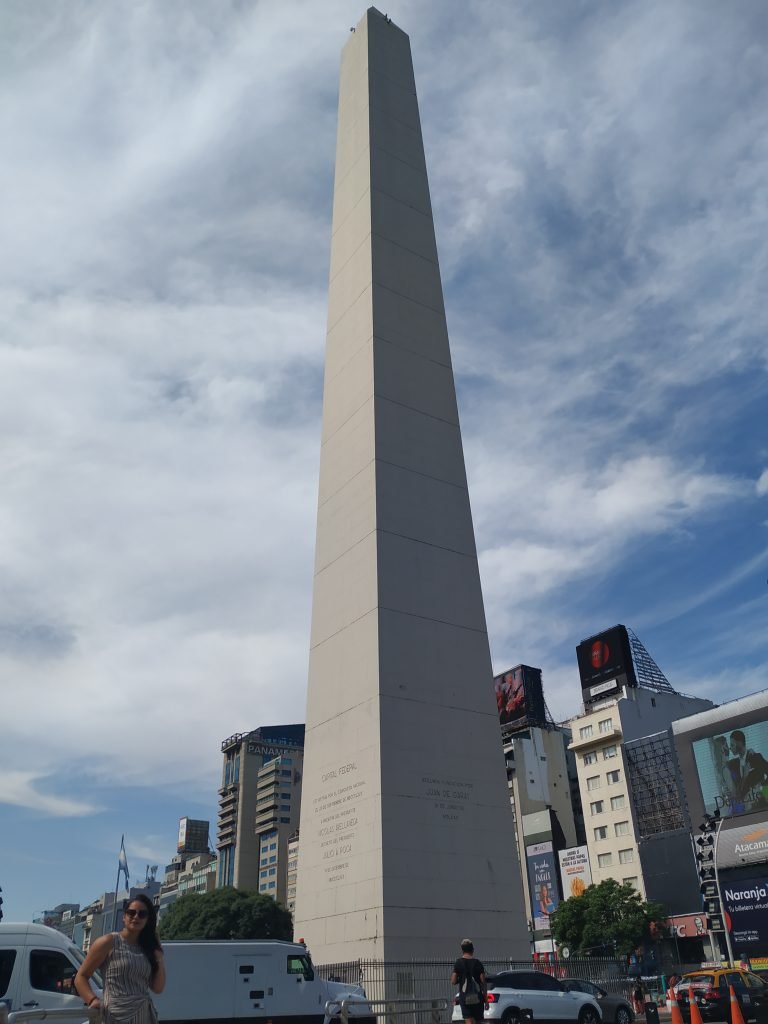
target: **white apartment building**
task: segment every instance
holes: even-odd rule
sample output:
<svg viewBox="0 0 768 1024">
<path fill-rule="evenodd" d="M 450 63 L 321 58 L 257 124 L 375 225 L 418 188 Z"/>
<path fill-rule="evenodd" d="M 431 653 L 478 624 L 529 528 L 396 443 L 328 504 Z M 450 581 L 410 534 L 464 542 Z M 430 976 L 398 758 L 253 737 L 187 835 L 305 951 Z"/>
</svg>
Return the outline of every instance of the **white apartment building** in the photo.
<svg viewBox="0 0 768 1024">
<path fill-rule="evenodd" d="M 713 706 L 711 701 L 682 695 L 670 689 L 640 687 L 625 686 L 621 693 L 588 705 L 583 713 L 570 721 L 572 739 L 569 747 L 576 755 L 578 776 L 583 805 L 586 835 L 593 881 L 596 885 L 609 878 L 632 885 L 646 898 L 646 884 L 641 864 L 638 844 L 639 838 L 623 743 L 666 730 L 672 722 Z"/>
</svg>

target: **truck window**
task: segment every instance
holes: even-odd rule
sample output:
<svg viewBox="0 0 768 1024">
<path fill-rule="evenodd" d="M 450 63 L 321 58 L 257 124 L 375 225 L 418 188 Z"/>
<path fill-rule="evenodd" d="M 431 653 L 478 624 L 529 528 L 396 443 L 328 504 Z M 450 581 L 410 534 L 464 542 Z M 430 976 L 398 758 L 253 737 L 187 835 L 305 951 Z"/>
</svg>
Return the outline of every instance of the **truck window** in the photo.
<svg viewBox="0 0 768 1024">
<path fill-rule="evenodd" d="M 314 980 L 314 973 L 309 956 L 301 955 L 289 955 L 287 958 L 287 973 L 290 975 L 302 975 L 308 981 Z"/>
<path fill-rule="evenodd" d="M 38 990 L 76 995 L 74 980 L 76 969 L 67 957 L 58 951 L 46 950 L 32 950 L 30 956 L 30 966 L 29 971 L 31 988 Z"/>
<path fill-rule="evenodd" d="M 12 949 L 0 950 L 0 997 L 2 997 L 7 993 L 11 977 L 16 956 L 16 950 Z"/>
</svg>

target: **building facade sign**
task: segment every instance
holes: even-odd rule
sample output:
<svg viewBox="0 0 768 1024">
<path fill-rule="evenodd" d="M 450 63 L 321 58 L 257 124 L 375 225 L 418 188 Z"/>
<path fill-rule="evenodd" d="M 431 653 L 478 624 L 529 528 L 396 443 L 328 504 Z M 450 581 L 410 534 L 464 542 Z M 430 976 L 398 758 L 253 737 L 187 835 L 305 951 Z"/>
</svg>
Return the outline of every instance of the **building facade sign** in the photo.
<svg viewBox="0 0 768 1024">
<path fill-rule="evenodd" d="M 588 851 L 588 847 L 584 845 L 560 851 L 559 855 L 562 889 L 565 899 L 582 895 L 586 888 L 592 884 L 592 878 Z"/>
<path fill-rule="evenodd" d="M 534 930 L 539 931 L 550 930 L 550 917 L 555 911 L 559 904 L 558 885 L 555 858 L 552 842 L 541 842 L 526 848 L 529 887 Z"/>
</svg>

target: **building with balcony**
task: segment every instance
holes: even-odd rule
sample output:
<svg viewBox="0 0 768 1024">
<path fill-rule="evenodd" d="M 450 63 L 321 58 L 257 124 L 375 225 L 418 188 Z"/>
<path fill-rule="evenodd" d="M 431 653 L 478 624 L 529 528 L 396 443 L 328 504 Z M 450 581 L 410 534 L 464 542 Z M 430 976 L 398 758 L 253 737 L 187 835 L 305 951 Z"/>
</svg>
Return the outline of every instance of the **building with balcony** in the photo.
<svg viewBox="0 0 768 1024">
<path fill-rule="evenodd" d="M 569 748 L 575 755 L 583 808 L 592 879 L 595 884 L 610 878 L 633 885 L 645 898 L 667 902 L 679 886 L 674 883 L 681 847 L 690 850 L 690 838 L 680 811 L 679 785 L 667 733 L 673 722 L 714 706 L 710 700 L 689 696 L 676 692 L 635 635 L 629 630 L 632 660 L 630 676 L 634 682 L 620 682 L 616 691 L 605 697 L 598 696 L 585 705 L 584 712 L 569 722 L 572 737 Z M 669 864 L 669 877 L 661 890 L 665 863 Z"/>
<path fill-rule="evenodd" d="M 287 855 L 287 836 L 298 827 L 298 811 L 304 738 L 304 724 L 261 727 L 248 733 L 238 733 L 223 741 L 221 748 L 223 756 L 222 783 L 220 788 L 217 836 L 218 862 L 218 887 L 232 885 L 238 888 L 266 891 L 276 896 L 279 891 L 284 894 L 284 884 L 278 888 L 277 874 L 260 879 L 261 861 L 266 854 L 268 871 L 278 863 L 269 864 L 269 856 L 276 855 L 281 845 L 285 852 L 282 862 L 284 872 Z M 290 759 L 270 768 L 260 777 L 261 770 L 280 757 Z M 275 880 L 274 889 L 261 890 L 260 882 Z M 292 776 L 297 769 L 299 774 L 298 792 Z M 279 833 L 275 838 L 265 838 L 271 832 Z M 291 777 L 279 774 L 290 769 Z M 274 841 L 275 850 L 268 849 Z"/>
</svg>

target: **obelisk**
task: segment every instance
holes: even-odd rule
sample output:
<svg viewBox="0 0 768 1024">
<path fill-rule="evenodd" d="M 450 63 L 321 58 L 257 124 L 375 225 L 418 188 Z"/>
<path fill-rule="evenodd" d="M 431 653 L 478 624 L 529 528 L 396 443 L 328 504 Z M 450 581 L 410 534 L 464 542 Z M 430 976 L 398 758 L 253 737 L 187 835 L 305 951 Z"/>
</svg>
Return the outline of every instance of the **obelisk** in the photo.
<svg viewBox="0 0 768 1024">
<path fill-rule="evenodd" d="M 371 7 L 351 34 L 342 55 L 338 119 L 320 475 L 295 935 L 306 939 L 317 963 L 372 957 L 393 960 L 455 955 L 459 939 L 470 934 L 481 952 L 526 957 L 529 949 L 490 659 L 409 40 L 390 19 Z"/>
</svg>

